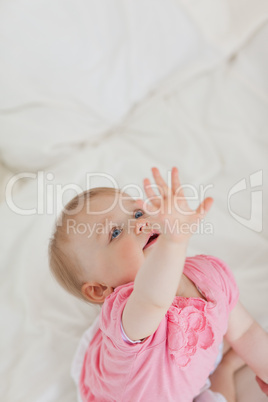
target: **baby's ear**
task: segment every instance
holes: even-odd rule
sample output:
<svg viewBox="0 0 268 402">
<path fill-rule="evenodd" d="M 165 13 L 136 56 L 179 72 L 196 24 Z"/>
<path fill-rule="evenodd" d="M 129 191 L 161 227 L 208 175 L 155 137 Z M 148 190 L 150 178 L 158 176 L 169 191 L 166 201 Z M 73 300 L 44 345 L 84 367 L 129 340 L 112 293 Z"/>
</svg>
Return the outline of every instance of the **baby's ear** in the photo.
<svg viewBox="0 0 268 402">
<path fill-rule="evenodd" d="M 83 283 L 81 290 L 83 296 L 93 303 L 102 304 L 107 296 L 111 294 L 112 293 L 114 289 L 111 287 L 104 285 L 102 285 L 96 282 L 88 282 L 84 284 Z"/>
</svg>

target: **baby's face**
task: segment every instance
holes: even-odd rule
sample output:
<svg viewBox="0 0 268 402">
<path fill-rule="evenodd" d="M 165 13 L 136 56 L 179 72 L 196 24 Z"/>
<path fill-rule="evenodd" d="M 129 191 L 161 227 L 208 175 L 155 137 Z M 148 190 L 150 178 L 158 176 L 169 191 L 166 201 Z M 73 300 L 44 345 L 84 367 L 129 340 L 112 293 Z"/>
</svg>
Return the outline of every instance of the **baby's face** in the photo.
<svg viewBox="0 0 268 402">
<path fill-rule="evenodd" d="M 90 199 L 90 213 L 83 212 L 79 214 L 79 220 L 77 220 L 77 232 L 74 238 L 74 242 L 76 253 L 85 273 L 84 281 L 95 281 L 99 283 L 113 288 L 134 281 L 134 280 L 139 269 L 154 246 L 155 242 L 150 243 L 144 248 L 153 232 L 157 232 L 155 222 L 152 225 L 152 216 L 148 215 L 140 207 L 140 203 L 132 199 L 127 194 L 121 195 L 108 194 L 110 195 L 101 194 Z M 117 197 L 117 201 L 113 208 L 112 207 L 115 202 L 115 197 Z M 85 231 L 82 235 L 78 233 L 78 227 L 81 233 Z M 84 226 L 78 226 L 81 222 Z"/>
</svg>

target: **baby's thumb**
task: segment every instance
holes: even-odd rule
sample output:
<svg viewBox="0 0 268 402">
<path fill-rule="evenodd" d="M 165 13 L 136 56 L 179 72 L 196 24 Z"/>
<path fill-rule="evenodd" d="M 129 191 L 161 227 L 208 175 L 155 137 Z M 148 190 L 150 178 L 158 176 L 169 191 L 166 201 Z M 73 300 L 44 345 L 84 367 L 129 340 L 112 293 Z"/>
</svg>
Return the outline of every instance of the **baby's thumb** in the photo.
<svg viewBox="0 0 268 402">
<path fill-rule="evenodd" d="M 214 201 L 213 198 L 209 197 L 207 197 L 199 206 L 196 211 L 197 214 L 203 217 L 207 214 L 211 207 Z"/>
</svg>

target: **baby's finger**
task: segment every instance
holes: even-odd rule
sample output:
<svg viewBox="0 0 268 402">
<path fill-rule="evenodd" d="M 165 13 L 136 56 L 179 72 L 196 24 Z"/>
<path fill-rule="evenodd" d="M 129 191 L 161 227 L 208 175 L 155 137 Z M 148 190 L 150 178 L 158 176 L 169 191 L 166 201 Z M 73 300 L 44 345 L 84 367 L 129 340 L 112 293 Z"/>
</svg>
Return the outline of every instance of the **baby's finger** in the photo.
<svg viewBox="0 0 268 402">
<path fill-rule="evenodd" d="M 168 190 L 169 190 L 167 185 L 165 181 L 162 177 L 158 169 L 158 168 L 153 167 L 155 168 L 152 168 L 152 172 L 154 177 L 155 182 L 160 186 L 159 190 L 161 194 L 161 196 L 167 197 L 168 195 Z"/>
<path fill-rule="evenodd" d="M 146 201 L 148 204 L 148 202 L 150 203 L 152 207 L 152 211 L 158 210 L 160 205 L 161 205 L 161 196 L 156 195 L 152 187 L 157 187 L 159 190 L 159 186 L 156 184 L 153 185 L 151 184 L 149 179 L 144 179 L 144 186 L 145 192 L 148 198 Z"/>
<path fill-rule="evenodd" d="M 184 198 L 185 197 L 184 194 L 183 189 L 180 182 L 178 169 L 175 167 L 173 167 L 172 170 L 171 174 L 172 188 L 173 193 L 180 197 Z"/>
<path fill-rule="evenodd" d="M 145 192 L 148 198 L 152 199 L 157 198 L 157 196 L 155 192 L 153 191 L 153 187 L 148 178 L 144 179 L 144 186 Z"/>
<path fill-rule="evenodd" d="M 198 207 L 196 211 L 196 214 L 203 217 L 207 214 L 211 207 L 214 201 L 213 198 L 209 197 L 207 197 Z"/>
<path fill-rule="evenodd" d="M 148 199 L 146 200 L 137 199 L 136 202 L 137 206 L 143 210 L 144 210 L 144 212 L 148 214 L 152 214 L 152 215 L 159 209 L 150 204 Z"/>
<path fill-rule="evenodd" d="M 153 214 L 157 211 L 159 210 L 159 205 L 161 204 L 160 197 L 156 195 L 152 188 L 152 186 L 149 179 L 145 178 L 147 179 L 144 179 L 144 188 L 147 198 L 143 203 L 142 207 L 146 214 Z"/>
</svg>

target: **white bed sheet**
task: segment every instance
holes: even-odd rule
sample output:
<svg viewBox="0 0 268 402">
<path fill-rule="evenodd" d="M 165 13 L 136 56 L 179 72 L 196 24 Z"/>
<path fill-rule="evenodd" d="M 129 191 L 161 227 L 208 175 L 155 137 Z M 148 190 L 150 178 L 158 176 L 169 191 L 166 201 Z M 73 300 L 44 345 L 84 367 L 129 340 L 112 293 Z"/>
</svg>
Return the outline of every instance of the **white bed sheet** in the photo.
<svg viewBox="0 0 268 402">
<path fill-rule="evenodd" d="M 11 175 L 24 169 L 33 172 L 44 168 L 44 174 L 53 173 L 53 180 L 44 183 L 61 184 L 75 183 L 86 189 L 86 172 L 104 172 L 113 176 L 121 187 L 130 183 L 141 185 L 143 177 L 148 175 L 150 167 L 157 165 L 165 175 L 172 165 L 179 166 L 183 183 L 213 185 L 207 194 L 214 197 L 215 203 L 206 220 L 213 225 L 213 235 L 194 235 L 187 254 L 207 253 L 218 256 L 228 262 L 238 282 L 242 301 L 264 328 L 268 331 L 268 270 L 267 187 L 268 161 L 267 112 L 268 94 L 267 75 L 268 67 L 267 50 L 268 28 L 267 5 L 261 1 L 215 1 L 213 6 L 209 0 L 201 2 L 171 1 L 165 3 L 173 22 L 167 31 L 168 12 L 159 33 L 159 16 L 164 3 L 143 2 L 144 6 L 128 1 L 122 15 L 122 2 L 109 2 L 110 25 L 106 28 L 111 36 L 111 41 L 103 40 L 101 50 L 107 55 L 117 41 L 119 15 L 133 34 L 133 64 L 123 63 L 125 74 L 111 75 L 115 57 L 105 58 L 107 72 L 98 76 L 98 84 L 103 80 L 102 91 L 92 94 L 90 83 L 84 89 L 79 65 L 63 71 L 62 82 L 51 81 L 53 70 L 41 65 L 43 60 L 40 54 L 30 55 L 39 43 L 25 42 L 17 48 L 27 50 L 27 57 L 21 53 L 21 76 L 13 59 L 14 55 L 2 40 L 0 49 L 5 52 L 4 73 L 10 68 L 10 75 L 4 84 L 6 98 L 1 98 L 1 198 L 0 213 L 2 226 L 1 237 L 1 330 L 1 400 L 8 402 L 25 401 L 29 402 L 76 401 L 76 390 L 70 376 L 70 366 L 80 336 L 93 321 L 98 311 L 67 294 L 54 281 L 48 272 L 47 246 L 56 214 L 41 213 L 33 216 L 21 216 L 12 212 L 4 201 L 4 188 Z M 85 49 L 97 43 L 92 39 L 92 28 L 88 21 L 81 22 L 81 10 L 70 1 L 59 19 L 64 3 L 55 2 L 54 14 L 44 14 L 48 2 L 38 5 L 31 0 L 15 3 L 2 2 L 1 6 L 6 18 L 5 33 L 10 32 L 17 17 L 17 26 L 25 25 L 26 21 L 45 30 L 44 40 L 52 43 L 53 37 L 61 27 L 65 39 L 70 22 L 88 31 L 78 36 L 87 38 L 75 52 L 82 70 L 86 62 Z M 243 369 L 236 375 L 240 402 L 261 402 L 267 399 L 259 390 L 250 369 Z M 37 200 L 36 180 L 27 180 L 14 186 L 14 202 L 22 208 L 33 208 Z M 250 219 L 256 229 L 260 219 L 261 202 L 257 201 L 257 208 L 250 211 L 251 194 L 259 190 L 263 192 L 262 231 L 256 231 L 238 222 L 234 216 Z M 192 32 L 191 55 L 176 50 L 183 32 L 175 30 L 176 18 L 183 20 L 185 32 Z M 51 46 L 39 53 L 47 59 L 71 63 L 73 57 L 59 41 L 58 47 L 62 52 L 58 59 L 56 53 L 50 54 Z M 103 9 L 108 3 L 80 2 L 80 7 L 91 7 L 92 19 L 107 17 Z M 248 188 L 234 194 L 231 199 L 232 216 L 228 208 L 228 192 L 244 178 Z M 154 34 L 159 42 L 156 53 L 150 59 L 146 51 Z M 173 32 L 175 36 L 161 66 L 156 64 L 165 50 L 165 43 Z M 261 171 L 262 184 L 250 189 L 250 176 Z M 143 16 L 144 28 L 150 16 L 150 35 L 141 35 L 139 16 Z M 137 53 L 142 50 L 147 63 L 138 65 Z M 19 14 L 39 17 L 20 21 Z M 34 75 L 36 68 L 41 69 L 43 81 Z M 94 86 L 94 78 L 88 64 L 86 68 Z M 108 184 L 99 178 L 92 185 Z M 39 64 L 30 69 L 29 58 Z M 6 40 L 19 37 L 17 31 Z M 65 202 L 74 195 L 66 192 Z M 153 15 L 149 12 L 154 5 L 156 10 Z M 114 88 L 122 88 L 121 96 Z M 243 7 L 244 14 L 236 14 Z M 60 105 L 64 114 L 57 112 Z"/>
</svg>

